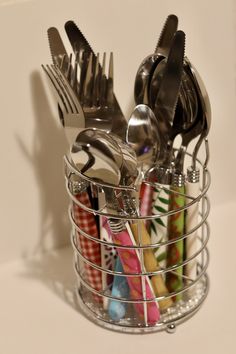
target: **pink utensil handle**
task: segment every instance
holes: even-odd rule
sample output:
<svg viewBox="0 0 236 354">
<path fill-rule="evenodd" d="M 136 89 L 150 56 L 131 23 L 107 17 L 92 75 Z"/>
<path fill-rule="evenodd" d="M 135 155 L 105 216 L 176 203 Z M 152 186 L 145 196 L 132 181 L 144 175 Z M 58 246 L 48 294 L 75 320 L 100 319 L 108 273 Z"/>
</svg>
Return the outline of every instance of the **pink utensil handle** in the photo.
<svg viewBox="0 0 236 354">
<path fill-rule="evenodd" d="M 146 216 L 151 215 L 152 207 L 153 191 L 153 187 L 148 184 L 144 183 L 141 184 L 140 193 L 140 201 L 141 199 L 140 207 L 140 211 L 142 216 Z M 149 220 L 145 220 L 144 222 L 148 231 L 149 231 L 150 227 L 150 222 Z"/>
<path fill-rule="evenodd" d="M 198 225 L 198 214 L 199 202 L 196 202 L 191 206 L 187 209 L 185 226 L 186 228 L 186 232 L 189 232 Z M 188 259 L 196 254 L 197 250 L 197 230 L 196 230 L 189 235 L 186 240 L 186 258 Z M 185 268 L 186 276 L 193 280 L 196 278 L 197 272 L 197 263 L 196 258 L 195 258 L 188 263 Z M 187 181 L 186 186 L 186 194 L 194 198 L 195 198 L 199 195 L 200 191 L 200 187 L 199 182 L 192 183 Z M 187 201 L 191 201 L 189 198 Z"/>
<path fill-rule="evenodd" d="M 117 248 L 118 253 L 125 273 L 142 273 L 142 268 L 141 263 L 138 251 L 134 249 L 127 249 Z M 127 276 L 127 280 L 130 290 L 130 298 L 136 300 L 140 299 L 140 300 L 144 299 L 143 289 L 142 278 L 141 276 Z M 158 303 L 155 301 L 151 302 L 147 302 L 147 324 L 154 324 L 158 321 L 160 317 L 160 313 Z M 117 234 L 113 233 L 112 237 L 115 244 L 127 246 L 132 246 L 136 245 L 134 240 L 127 230 L 125 230 Z M 154 292 L 148 276 L 144 276 L 144 284 L 146 296 L 144 298 L 149 299 L 155 298 Z M 135 307 L 137 311 L 141 318 L 145 317 L 145 313 L 144 311 L 145 305 L 142 303 L 134 303 Z"/>
</svg>

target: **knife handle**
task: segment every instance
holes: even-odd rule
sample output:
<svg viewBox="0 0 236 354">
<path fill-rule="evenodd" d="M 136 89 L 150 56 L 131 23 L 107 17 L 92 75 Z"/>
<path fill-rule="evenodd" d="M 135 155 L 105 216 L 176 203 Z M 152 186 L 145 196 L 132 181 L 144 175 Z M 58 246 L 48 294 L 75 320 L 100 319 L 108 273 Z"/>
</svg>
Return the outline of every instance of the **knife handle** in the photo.
<svg viewBox="0 0 236 354">
<path fill-rule="evenodd" d="M 159 270 L 160 266 L 153 252 L 153 249 L 149 248 L 150 249 L 144 249 L 144 263 L 145 267 L 148 272 L 153 272 Z M 168 290 L 166 286 L 162 274 L 158 274 L 151 277 L 151 282 L 156 296 L 163 296 L 168 294 Z M 145 224 L 141 221 L 141 245 L 151 245 L 151 239 L 146 229 Z M 167 298 L 160 301 L 159 302 L 160 309 L 164 310 L 172 306 L 173 302 L 171 298 Z M 139 244 L 139 231 L 138 233 L 139 228 L 137 222 L 130 225 L 134 237 L 137 244 Z"/>
<path fill-rule="evenodd" d="M 186 231 L 187 233 L 197 226 L 198 222 L 198 216 L 199 202 L 196 202 L 188 208 L 186 214 Z M 186 259 L 187 259 L 195 255 L 197 251 L 197 230 L 188 235 L 186 239 Z M 192 182 L 186 182 L 186 194 L 194 198 L 198 196 L 200 191 L 200 187 L 199 180 Z M 185 271 L 186 276 L 193 280 L 196 278 L 197 272 L 197 262 L 195 257 L 190 262 L 186 264 Z M 188 289 L 191 290 L 192 288 Z"/>
<path fill-rule="evenodd" d="M 169 216 L 168 223 L 168 239 L 172 240 L 181 236 L 184 234 L 184 211 L 181 211 Z M 184 243 L 183 239 L 182 239 L 168 245 L 167 250 L 167 267 L 175 265 L 183 261 Z M 170 292 L 180 291 L 183 287 L 183 268 L 184 267 L 180 266 L 173 271 L 175 272 L 168 272 L 166 278 L 166 284 Z M 185 186 L 172 186 L 171 189 L 177 193 L 171 193 L 170 198 L 170 210 L 175 210 L 185 205 L 185 199 L 184 194 L 185 190 Z M 181 293 L 174 298 L 177 301 L 183 297 Z"/>
</svg>

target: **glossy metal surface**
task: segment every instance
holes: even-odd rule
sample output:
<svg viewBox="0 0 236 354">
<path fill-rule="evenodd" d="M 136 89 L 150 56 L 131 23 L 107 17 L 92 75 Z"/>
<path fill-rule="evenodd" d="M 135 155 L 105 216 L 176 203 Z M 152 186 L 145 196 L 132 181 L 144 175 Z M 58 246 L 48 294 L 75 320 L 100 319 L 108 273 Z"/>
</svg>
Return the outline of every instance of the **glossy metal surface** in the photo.
<svg viewBox="0 0 236 354">
<path fill-rule="evenodd" d="M 159 159 L 159 164 L 164 163 L 165 167 L 169 167 L 172 157 L 172 150 L 173 140 L 172 136 L 173 132 L 173 125 L 176 107 L 178 99 L 182 76 L 185 45 L 185 34 L 181 31 L 177 31 L 172 42 L 170 52 L 163 70 L 163 73 L 158 92 L 154 106 L 154 111 L 157 121 L 161 142 L 161 147 Z"/>
<path fill-rule="evenodd" d="M 209 132 L 211 124 L 211 107 L 209 97 L 205 86 L 203 81 L 200 76 L 196 68 L 192 65 L 190 61 L 186 58 L 185 61 L 188 68 L 189 72 L 196 87 L 196 89 L 199 99 L 199 104 L 201 108 L 203 124 L 202 129 L 199 140 L 198 141 L 194 149 L 193 154 L 192 163 L 192 167 L 195 171 L 197 155 L 203 141 L 207 136 Z"/>
<path fill-rule="evenodd" d="M 54 65 L 61 64 L 59 63 L 63 62 L 63 66 L 62 69 L 64 73 L 67 67 L 68 67 L 69 61 L 69 57 L 66 50 L 63 42 L 59 32 L 56 27 L 50 27 L 47 32 L 48 36 L 49 46 L 51 54 L 51 55 Z"/>
<path fill-rule="evenodd" d="M 178 26 L 178 18 L 174 15 L 169 15 L 166 20 L 159 38 L 157 46 L 154 53 L 146 57 L 142 62 L 138 69 L 135 80 L 134 91 L 134 96 L 136 104 L 149 104 L 149 97 L 148 93 L 151 79 L 155 69 L 157 65 L 163 58 L 168 56 L 172 40 Z"/>
<path fill-rule="evenodd" d="M 118 185 L 121 177 L 120 169 L 122 168 L 123 158 L 122 153 L 119 145 L 110 135 L 103 131 L 95 129 L 86 129 L 77 135 L 76 140 L 72 146 L 70 153 L 73 163 L 80 172 L 86 176 L 91 178 L 95 181 L 104 182 L 107 184 Z"/>
<path fill-rule="evenodd" d="M 132 148 L 136 153 L 139 164 L 142 165 L 144 164 L 150 166 L 157 160 L 160 147 L 160 142 L 159 133 L 155 116 L 152 110 L 147 105 L 141 104 L 136 106 L 132 113 L 128 122 L 128 127 L 126 137 L 127 142 Z"/>
<path fill-rule="evenodd" d="M 70 85 L 69 81 L 58 67 L 54 65 L 41 66 L 47 75 L 55 90 L 57 97 L 59 110 L 61 121 L 65 129 L 66 136 L 69 144 L 72 144 L 75 138 L 80 130 L 85 128 L 85 116 L 79 101 L 73 90 Z"/>
</svg>

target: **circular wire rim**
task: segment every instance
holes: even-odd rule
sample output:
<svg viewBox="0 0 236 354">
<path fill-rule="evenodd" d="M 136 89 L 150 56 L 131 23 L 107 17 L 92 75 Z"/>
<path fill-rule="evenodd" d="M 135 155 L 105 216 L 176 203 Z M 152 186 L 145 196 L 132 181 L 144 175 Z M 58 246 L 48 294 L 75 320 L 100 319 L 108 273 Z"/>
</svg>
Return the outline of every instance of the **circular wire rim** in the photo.
<svg viewBox="0 0 236 354">
<path fill-rule="evenodd" d="M 175 214 L 179 212 L 187 210 L 190 207 L 201 200 L 206 194 L 210 186 L 211 181 L 211 177 L 210 173 L 208 169 L 204 168 L 202 163 L 199 159 L 198 162 L 202 168 L 203 172 L 206 177 L 206 184 L 204 188 L 200 194 L 195 198 L 186 194 L 183 194 L 167 188 L 160 184 L 156 183 L 159 187 L 165 190 L 166 189 L 178 195 L 183 195 L 187 199 L 191 200 L 183 206 L 163 213 L 145 216 L 137 215 L 138 216 L 132 215 L 111 213 L 100 211 L 105 208 L 105 206 L 99 210 L 92 209 L 85 206 L 79 201 L 71 191 L 70 186 L 71 182 L 66 174 L 65 176 L 66 182 L 66 189 L 71 201 L 75 203 L 79 207 L 86 211 L 95 215 L 103 216 L 108 218 L 130 220 L 145 220 L 150 220 L 158 218 L 167 217 Z M 103 187 L 107 187 L 115 190 L 136 191 L 136 189 L 128 186 L 114 186 L 107 184 L 96 182 L 85 176 L 78 171 L 76 169 L 70 162 L 67 156 L 65 156 L 64 159 L 66 163 L 74 174 L 78 175 L 81 179 L 86 181 L 92 185 Z M 149 185 L 155 185 L 152 183 L 148 182 Z M 78 192 L 79 195 L 82 192 Z"/>
</svg>

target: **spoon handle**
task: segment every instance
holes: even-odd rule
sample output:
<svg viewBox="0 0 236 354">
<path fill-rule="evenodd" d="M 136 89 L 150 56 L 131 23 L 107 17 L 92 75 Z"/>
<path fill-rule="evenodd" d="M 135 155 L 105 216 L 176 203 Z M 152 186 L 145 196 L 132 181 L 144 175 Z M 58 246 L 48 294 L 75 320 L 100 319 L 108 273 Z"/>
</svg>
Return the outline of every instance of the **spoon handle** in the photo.
<svg viewBox="0 0 236 354">
<path fill-rule="evenodd" d="M 142 265 L 141 258 L 138 250 L 134 248 L 117 248 L 118 253 L 125 273 L 133 274 L 141 274 L 139 275 L 127 276 L 127 280 L 130 290 L 130 295 L 131 299 L 138 300 L 142 301 L 134 304 L 137 311 L 141 318 L 144 318 L 147 324 L 153 324 L 157 323 L 160 317 L 160 313 L 158 304 L 155 300 L 150 302 L 142 303 L 143 300 L 149 300 L 155 298 L 155 295 L 150 281 L 148 276 L 140 276 L 145 270 Z M 113 242 L 118 245 L 127 246 L 137 246 L 131 230 L 128 223 L 126 223 L 126 227 L 123 231 L 117 232 L 112 232 Z"/>
<path fill-rule="evenodd" d="M 160 266 L 153 252 L 153 248 L 149 248 L 144 250 L 144 262 L 147 272 L 153 272 L 159 270 Z M 151 282 L 156 296 L 164 296 L 168 295 L 168 290 L 165 284 L 162 274 L 156 274 L 151 277 Z M 151 245 L 151 239 L 146 229 L 145 225 L 141 220 L 141 245 Z M 165 298 L 159 302 L 160 309 L 164 310 L 170 307 L 173 303 L 172 298 Z M 130 225 L 137 244 L 139 244 L 139 228 L 137 222 Z"/>
<path fill-rule="evenodd" d="M 111 295 L 113 296 L 111 297 L 116 297 L 120 298 L 127 299 L 129 295 L 129 288 L 126 277 L 117 275 L 114 278 Z M 109 301 L 108 310 L 109 315 L 111 319 L 116 321 L 121 319 L 124 318 L 126 311 L 127 307 L 127 303 L 125 302 L 118 301 L 113 299 Z M 118 272 L 124 273 L 124 272 L 120 258 L 118 256 L 115 267 L 115 271 Z"/>
</svg>

